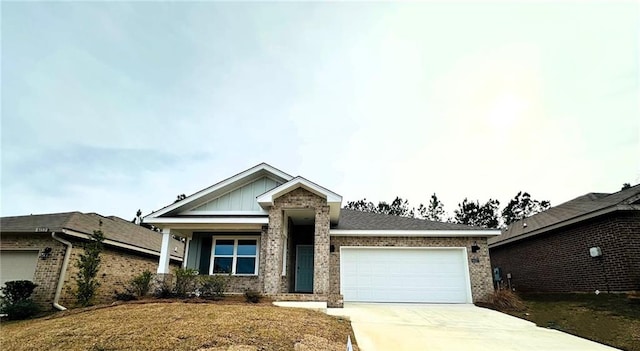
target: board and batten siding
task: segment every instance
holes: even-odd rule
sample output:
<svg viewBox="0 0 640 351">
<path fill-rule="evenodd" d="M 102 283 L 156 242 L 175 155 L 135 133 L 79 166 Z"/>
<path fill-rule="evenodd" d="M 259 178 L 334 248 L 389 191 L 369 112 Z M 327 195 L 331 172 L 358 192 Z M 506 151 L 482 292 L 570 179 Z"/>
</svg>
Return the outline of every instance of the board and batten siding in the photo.
<svg viewBox="0 0 640 351">
<path fill-rule="evenodd" d="M 262 211 L 262 209 L 257 202 L 256 197 L 282 184 L 268 177 L 263 177 L 214 199 L 191 210 L 192 211 Z"/>
</svg>

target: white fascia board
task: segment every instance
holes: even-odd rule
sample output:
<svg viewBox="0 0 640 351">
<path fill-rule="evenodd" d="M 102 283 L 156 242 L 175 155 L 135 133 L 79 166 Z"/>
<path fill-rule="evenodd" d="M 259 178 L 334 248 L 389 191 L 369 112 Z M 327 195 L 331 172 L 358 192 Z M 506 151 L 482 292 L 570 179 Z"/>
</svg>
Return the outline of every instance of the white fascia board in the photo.
<svg viewBox="0 0 640 351">
<path fill-rule="evenodd" d="M 350 230 L 330 229 L 330 236 L 382 236 L 380 237 L 389 236 L 408 236 L 441 237 L 474 237 L 497 236 L 501 233 L 499 230 L 422 230 Z"/>
<path fill-rule="evenodd" d="M 172 224 L 268 224 L 269 219 L 265 216 L 260 217 L 173 217 L 151 218 L 146 218 L 144 223 L 155 224 L 153 223 Z"/>
<path fill-rule="evenodd" d="M 257 211 L 218 211 L 200 210 L 194 211 L 196 210 L 190 210 L 192 211 L 187 211 L 179 213 L 179 215 L 183 215 L 212 216 L 262 216 L 268 215 L 268 211 L 263 210 Z"/>
<path fill-rule="evenodd" d="M 124 243 L 108 239 L 105 239 L 103 242 L 104 244 L 116 247 L 122 248 L 139 252 L 156 256 L 160 256 L 160 252 Z M 90 240 L 92 238 L 88 235 L 83 233 L 68 229 L 62 229 L 63 233 L 67 235 L 75 237 Z M 184 260 L 181 257 L 171 256 L 172 260 L 180 261 Z"/>
<path fill-rule="evenodd" d="M 194 201 L 215 191 L 239 181 L 256 173 L 264 171 L 275 175 L 288 181 L 289 181 L 294 177 L 277 169 L 265 163 L 260 164 L 224 180 L 189 196 L 184 199 L 148 215 L 144 217 L 146 223 L 147 219 L 156 218 L 172 211 L 190 202 Z"/>
<path fill-rule="evenodd" d="M 326 199 L 328 203 L 341 204 L 343 197 L 325 188 L 302 177 L 299 176 L 257 197 L 258 203 L 262 206 L 272 206 L 274 199 L 296 188 L 301 187 L 313 193 Z"/>
</svg>

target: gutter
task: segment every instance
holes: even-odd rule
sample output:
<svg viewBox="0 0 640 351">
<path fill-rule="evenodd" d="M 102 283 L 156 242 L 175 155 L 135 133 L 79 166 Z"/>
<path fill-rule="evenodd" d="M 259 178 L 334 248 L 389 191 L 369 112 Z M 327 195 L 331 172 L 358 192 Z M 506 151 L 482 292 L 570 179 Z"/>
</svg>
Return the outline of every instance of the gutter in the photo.
<svg viewBox="0 0 640 351">
<path fill-rule="evenodd" d="M 61 270 L 59 278 L 53 303 L 53 307 L 57 309 L 63 311 L 68 309 L 58 303 L 60 298 L 62 288 L 64 283 L 66 272 L 68 265 L 73 245 L 68 241 L 56 236 L 56 232 L 52 232 L 51 235 L 53 239 L 61 243 L 66 246 L 66 249 Z"/>
<path fill-rule="evenodd" d="M 156 256 L 160 256 L 160 253 L 152 250 L 116 241 L 109 239 L 105 239 L 103 242 L 104 244 L 125 249 L 139 252 Z M 90 235 L 73 230 L 65 228 L 61 229 L 64 234 L 75 237 L 84 239 L 91 240 Z M 183 258 L 171 255 L 170 258 L 175 261 L 183 261 Z"/>
</svg>

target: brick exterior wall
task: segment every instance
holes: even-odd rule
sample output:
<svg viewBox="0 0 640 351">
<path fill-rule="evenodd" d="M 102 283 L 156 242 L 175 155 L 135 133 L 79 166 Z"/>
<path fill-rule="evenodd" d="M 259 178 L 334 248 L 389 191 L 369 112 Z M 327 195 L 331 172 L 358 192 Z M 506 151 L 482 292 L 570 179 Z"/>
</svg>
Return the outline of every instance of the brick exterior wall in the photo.
<svg viewBox="0 0 640 351">
<path fill-rule="evenodd" d="M 530 292 L 592 292 L 596 290 L 607 291 L 607 280 L 611 291 L 640 291 L 640 211 L 618 211 L 613 213 L 513 243 L 507 244 L 491 249 L 491 266 L 502 268 L 503 278 L 506 282 L 506 273 L 512 273 L 512 285 L 517 291 Z M 603 256 L 599 258 L 590 257 L 589 248 L 597 246 L 602 249 Z"/>
<path fill-rule="evenodd" d="M 277 198 L 269 211 L 269 225 L 266 240 L 262 242 L 265 247 L 265 264 L 263 281 L 264 287 L 263 292 L 272 295 L 289 292 L 289 278 L 282 276 L 282 259 L 284 238 L 283 227 L 288 224 L 284 222 L 284 210 L 291 209 L 313 209 L 315 213 L 314 254 L 314 294 L 326 294 L 329 288 L 329 208 L 325 199 L 302 188 L 297 188 Z"/>
<path fill-rule="evenodd" d="M 33 294 L 34 300 L 45 308 L 51 308 L 59 278 L 66 249 L 66 246 L 52 238 L 50 233 L 22 233 L 16 234 L 2 233 L 0 244 L 2 250 L 37 250 L 41 252 L 46 247 L 52 247 L 51 255 L 46 259 L 38 259 L 33 281 L 38 285 Z M 155 273 L 158 265 L 158 256 L 136 254 L 130 251 L 121 250 L 106 246 L 101 255 L 101 264 L 98 276 L 101 284 L 94 303 L 104 303 L 113 302 L 114 290 L 123 291 L 128 281 L 145 270 Z M 75 307 L 75 299 L 73 292 L 75 288 L 75 275 L 78 270 L 76 263 L 79 255 L 83 252 L 81 240 L 63 236 L 64 239 L 71 242 L 73 246 L 59 303 L 66 307 Z M 179 266 L 174 261 L 171 266 Z"/>
<path fill-rule="evenodd" d="M 340 246 L 372 246 L 395 247 L 466 247 L 468 254 L 468 262 L 471 285 L 472 298 L 474 302 L 485 300 L 493 291 L 489 254 L 486 237 L 374 237 L 363 237 L 331 236 L 331 243 L 334 247 L 334 252 L 330 253 L 330 292 L 328 304 L 337 307 L 341 306 L 342 302 L 340 294 Z M 476 242 L 481 249 L 477 253 L 472 253 L 470 247 Z"/>
<path fill-rule="evenodd" d="M 2 233 L 0 240 L 0 246 L 2 250 L 37 250 L 40 254 L 47 246 L 52 248 L 51 254 L 46 260 L 38 259 L 37 262 L 33 282 L 39 285 L 34 289 L 33 300 L 44 307 L 51 304 L 54 298 L 58 280 L 65 252 L 65 246 L 52 238 L 50 233 L 21 233 L 17 234 L 7 233 Z"/>
<path fill-rule="evenodd" d="M 98 289 L 93 302 L 97 304 L 113 302 L 115 291 L 124 292 L 130 280 L 144 271 L 148 270 L 155 274 L 158 266 L 158 256 L 144 256 L 121 250 L 116 250 L 106 245 L 100 255 L 101 261 L 97 277 L 101 285 Z M 74 296 L 74 290 L 76 289 L 75 276 L 78 271 L 77 265 L 78 258 L 84 251 L 82 242 L 74 241 L 71 254 L 60 299 L 60 304 L 66 307 L 75 306 L 76 300 Z"/>
</svg>

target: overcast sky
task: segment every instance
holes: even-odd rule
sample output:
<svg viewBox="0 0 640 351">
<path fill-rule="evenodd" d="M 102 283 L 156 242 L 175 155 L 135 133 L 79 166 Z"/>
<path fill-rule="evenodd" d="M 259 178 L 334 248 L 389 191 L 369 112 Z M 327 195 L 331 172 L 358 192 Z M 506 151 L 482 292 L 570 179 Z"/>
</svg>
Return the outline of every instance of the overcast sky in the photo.
<svg viewBox="0 0 640 351">
<path fill-rule="evenodd" d="M 437 192 L 450 215 L 464 197 L 483 202 L 492 197 L 504 204 L 521 189 L 555 205 L 588 192 L 616 192 L 624 182 L 640 183 L 639 11 L 637 2 L 567 3 L 502 1 L 495 3 L 252 3 L 2 2 L 1 215 L 81 211 L 132 218 L 139 207 L 145 214 L 171 203 L 179 193 L 190 194 L 264 161 L 292 175 L 301 175 L 342 195 L 345 202 L 362 198 L 391 201 L 397 194 L 416 206 Z"/>
</svg>

